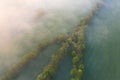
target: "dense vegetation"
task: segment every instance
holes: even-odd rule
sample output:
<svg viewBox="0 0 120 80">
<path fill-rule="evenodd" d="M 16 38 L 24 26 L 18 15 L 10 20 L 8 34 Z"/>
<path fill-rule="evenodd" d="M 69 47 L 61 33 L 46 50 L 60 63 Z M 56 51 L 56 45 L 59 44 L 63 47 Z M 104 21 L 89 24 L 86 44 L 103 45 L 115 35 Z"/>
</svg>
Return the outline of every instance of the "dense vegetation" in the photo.
<svg viewBox="0 0 120 80">
<path fill-rule="evenodd" d="M 73 63 L 72 67 L 73 67 L 70 72 L 71 78 L 71 80 L 80 80 L 82 76 L 84 68 L 84 66 L 82 62 L 82 56 L 83 56 L 82 52 L 85 47 L 84 42 L 84 37 L 83 32 L 84 34 L 83 30 L 84 31 L 83 27 L 78 27 L 80 28 L 77 28 L 76 32 L 74 32 L 70 40 L 69 40 L 71 47 L 69 48 L 71 48 L 72 62 Z"/>
<path fill-rule="evenodd" d="M 44 68 L 42 73 L 37 76 L 37 80 L 50 80 L 52 79 L 54 75 L 57 70 L 59 63 L 64 55 L 66 54 L 70 54 L 70 55 L 72 54 L 73 69 L 71 71 L 70 70 L 71 80 L 77 80 L 81 78 L 84 68 L 84 66 L 83 66 L 81 58 L 82 58 L 82 54 L 81 54 L 84 47 L 85 47 L 84 44 L 84 34 L 83 36 L 85 25 L 87 24 L 93 13 L 92 13 L 87 17 L 86 18 L 86 19 L 81 21 L 81 24 L 77 26 L 76 30 L 70 35 L 64 34 L 53 39 L 50 39 L 48 42 L 47 40 L 42 42 L 42 43 L 38 45 L 35 49 L 25 54 L 20 61 L 16 64 L 12 65 L 12 67 L 8 69 L 8 70 L 4 76 L 0 77 L 0 80 L 11 80 L 19 74 L 20 72 L 24 67 L 26 65 L 33 59 L 43 50 L 49 45 L 55 43 L 59 43 L 59 44 L 63 43 L 62 44 L 61 48 L 59 48 L 55 55 L 53 55 L 51 62 Z"/>
<path fill-rule="evenodd" d="M 84 31 L 85 27 L 88 23 L 90 19 L 93 15 L 97 8 L 97 7 L 83 20 L 81 20 L 80 25 L 78 25 L 75 31 L 70 35 L 69 36 L 65 34 L 65 35 L 58 36 L 57 38 L 49 40 L 50 41 L 45 41 L 40 44 L 33 50 L 29 52 L 22 57 L 21 61 L 20 61 L 16 64 L 14 65 L 10 68 L 9 69 L 4 76 L 1 77 L 0 80 L 13 80 L 13 78 L 17 76 L 24 67 L 26 65 L 33 59 L 43 50 L 49 45 L 53 43 L 60 43 L 58 44 L 62 43 L 62 45 L 57 51 L 55 55 L 53 55 L 51 60 L 49 64 L 44 68 L 42 73 L 41 73 L 37 76 L 36 80 L 52 80 L 58 68 L 60 62 L 64 55 L 68 54 L 72 55 L 72 68 L 70 72 L 71 78 L 71 80 L 80 80 L 82 76 L 84 70 L 84 66 L 82 62 L 82 56 L 83 56 L 82 52 L 85 47 L 84 42 Z"/>
<path fill-rule="evenodd" d="M 82 56 L 83 56 L 82 52 L 85 47 L 84 36 L 84 31 L 86 27 L 86 26 L 93 15 L 94 14 L 97 8 L 95 8 L 95 10 L 93 10 L 88 16 L 87 15 L 85 19 L 81 20 L 80 25 L 79 24 L 70 36 L 69 34 L 69 37 L 64 40 L 62 45 L 61 48 L 59 48 L 55 55 L 53 55 L 52 59 L 48 65 L 44 68 L 42 73 L 41 73 L 37 76 L 36 80 L 53 80 L 53 78 L 58 68 L 59 64 L 61 60 L 64 56 L 65 55 L 67 54 L 72 55 L 72 65 L 73 63 L 72 67 L 73 67 L 70 72 L 71 78 L 71 80 L 81 80 L 84 69 L 84 66 L 82 62 Z"/>
<path fill-rule="evenodd" d="M 50 63 L 46 66 L 41 74 L 37 76 L 37 80 L 51 80 L 53 77 L 58 67 L 58 64 L 59 62 L 62 58 L 67 52 L 67 50 L 69 46 L 67 42 L 64 42 L 60 48 L 58 50 L 55 55 L 52 56 L 52 59 Z"/>
<path fill-rule="evenodd" d="M 58 68 L 59 64 L 62 59 L 66 54 L 70 54 L 71 56 L 71 53 L 73 57 L 72 58 L 73 64 L 73 68 L 70 73 L 71 77 L 71 80 L 78 80 L 80 79 L 83 72 L 84 67 L 82 63 L 82 58 L 81 60 L 82 56 L 82 51 L 84 48 L 85 47 L 84 42 L 84 34 L 83 36 L 84 27 L 82 27 L 78 26 L 77 28 L 68 39 L 67 38 L 65 42 L 64 40 L 62 45 L 58 50 L 55 55 L 53 55 L 51 60 L 49 64 L 43 69 L 43 72 L 38 75 L 36 80 L 52 80 L 54 75 L 55 75 L 56 72 Z"/>
<path fill-rule="evenodd" d="M 41 51 L 42 51 L 48 46 L 54 43 L 57 43 L 58 44 L 66 40 L 64 39 L 68 37 L 67 36 L 66 34 L 59 36 L 53 39 L 50 39 L 48 42 L 47 40 L 42 42 L 41 44 L 40 44 L 34 49 L 24 55 L 18 63 L 11 66 L 5 74 L 4 76 L 0 77 L 0 80 L 13 80 L 13 78 L 17 76 L 24 67 L 25 66 L 33 59 L 37 57 L 37 55 L 39 55 Z"/>
</svg>

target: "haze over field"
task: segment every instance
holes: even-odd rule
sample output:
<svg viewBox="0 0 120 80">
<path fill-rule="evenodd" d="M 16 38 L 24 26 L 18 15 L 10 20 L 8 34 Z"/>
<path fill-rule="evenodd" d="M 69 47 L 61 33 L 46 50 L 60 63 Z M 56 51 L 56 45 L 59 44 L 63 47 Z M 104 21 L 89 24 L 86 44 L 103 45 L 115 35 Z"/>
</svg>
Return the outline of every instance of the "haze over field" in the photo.
<svg viewBox="0 0 120 80">
<path fill-rule="evenodd" d="M 14 63 L 20 59 L 21 55 L 22 54 L 26 51 L 27 52 L 28 51 L 36 45 L 42 40 L 47 38 L 48 40 L 50 37 L 54 37 L 58 35 L 63 33 L 67 33 L 71 29 L 77 25 L 79 24 L 80 19 L 82 19 L 85 14 L 89 14 L 88 13 L 95 5 L 95 3 L 99 0 L 0 0 L 0 43 L 0 74 L 9 66 L 13 63 Z"/>
</svg>

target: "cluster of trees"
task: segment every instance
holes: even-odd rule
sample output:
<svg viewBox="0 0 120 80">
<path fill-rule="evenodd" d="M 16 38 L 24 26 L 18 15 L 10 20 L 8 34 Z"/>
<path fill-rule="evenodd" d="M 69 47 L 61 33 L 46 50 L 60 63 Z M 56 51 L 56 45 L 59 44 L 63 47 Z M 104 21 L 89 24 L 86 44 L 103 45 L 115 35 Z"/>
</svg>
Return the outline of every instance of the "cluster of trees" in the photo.
<svg viewBox="0 0 120 80">
<path fill-rule="evenodd" d="M 24 67 L 25 66 L 33 59 L 37 56 L 39 52 L 40 52 L 52 42 L 45 42 L 43 43 L 38 46 L 36 46 L 38 47 L 34 49 L 28 53 L 25 54 L 17 64 L 13 64 L 7 71 L 4 76 L 1 77 L 0 80 L 12 80 L 15 76 L 16 78 L 17 74 L 21 73 L 20 72 Z"/>
<path fill-rule="evenodd" d="M 56 54 L 53 55 L 51 60 L 49 64 L 43 69 L 42 73 L 41 73 L 38 75 L 36 80 L 53 80 L 53 78 L 58 68 L 59 64 L 59 63 L 62 59 L 64 56 L 64 55 L 68 54 L 72 55 L 72 59 L 73 67 L 71 71 L 70 70 L 71 80 L 80 80 L 83 73 L 84 67 L 82 63 L 82 51 L 85 47 L 84 42 L 84 36 L 83 31 L 84 33 L 84 27 L 77 27 L 77 28 L 70 36 L 65 39 L 67 40 L 64 40 L 62 45 L 58 50 L 56 53 Z"/>
<path fill-rule="evenodd" d="M 83 56 L 82 52 L 85 47 L 84 36 L 84 31 L 86 27 L 86 26 L 92 17 L 99 8 L 101 5 L 99 2 L 93 9 L 90 14 L 83 19 L 83 21 L 82 19 L 79 26 L 78 24 L 78 26 L 71 36 L 68 40 L 69 44 L 70 44 L 70 48 L 72 57 L 72 65 L 73 63 L 72 67 L 73 67 L 70 72 L 71 78 L 71 80 L 81 80 L 82 75 L 84 70 L 84 66 L 82 60 L 82 56 Z"/>
<path fill-rule="evenodd" d="M 84 36 L 83 32 L 84 34 L 84 27 L 78 27 L 76 31 L 76 32 L 73 33 L 71 39 L 70 38 L 69 42 L 71 46 L 71 50 L 72 60 L 72 65 L 73 63 L 72 67 L 73 67 L 70 72 L 71 78 L 71 80 L 81 80 L 84 68 L 84 66 L 82 62 L 82 56 L 83 56 L 82 52 L 85 47 Z"/>
<path fill-rule="evenodd" d="M 84 66 L 85 65 L 81 64 L 77 67 L 78 66 L 73 66 L 73 68 L 72 68 L 70 73 L 71 75 L 71 80 L 81 80 L 82 79 L 83 69 L 84 71 Z"/>
<path fill-rule="evenodd" d="M 53 56 L 51 62 L 47 65 L 49 66 L 46 66 L 41 74 L 37 76 L 37 80 L 52 80 L 52 78 L 56 71 L 59 63 L 63 56 L 67 53 L 71 51 L 73 67 L 71 71 L 70 72 L 71 76 L 71 80 L 80 80 L 81 77 L 84 69 L 84 65 L 82 63 L 82 51 L 85 47 L 84 42 L 84 37 L 83 32 L 85 27 L 83 26 L 87 25 L 87 24 L 96 11 L 101 5 L 102 4 L 98 3 L 93 10 L 86 18 L 82 20 L 80 24 L 76 29 L 71 36 L 65 35 L 67 34 L 59 36 L 57 38 L 47 41 L 44 42 L 39 45 L 38 46 L 38 47 L 33 50 L 29 53 L 25 54 L 22 58 L 21 61 L 18 62 L 18 64 L 14 64 L 6 73 L 3 77 L 0 78 L 0 80 L 12 80 L 12 78 L 16 76 L 28 62 L 35 58 L 38 54 L 38 51 L 40 54 L 40 51 L 44 50 L 44 48 L 51 44 L 57 42 L 55 43 L 59 43 L 64 42 L 61 48 L 59 49 L 58 50 L 56 54 L 54 55 Z"/>
<path fill-rule="evenodd" d="M 55 43 L 62 43 L 62 44 L 61 48 L 59 48 L 55 55 L 52 56 L 52 59 L 49 65 L 44 68 L 43 72 L 39 75 L 38 74 L 37 80 L 51 80 L 57 69 L 59 63 L 63 56 L 67 53 L 68 53 L 68 50 L 70 53 L 70 50 L 73 50 L 77 52 L 78 53 L 81 53 L 82 48 L 81 47 L 81 46 L 84 47 L 84 44 L 80 44 L 85 42 L 82 41 L 84 41 L 83 38 L 83 27 L 77 27 L 77 28 L 74 33 L 70 36 L 66 35 L 68 34 L 61 35 L 55 38 L 48 41 L 45 41 L 39 44 L 35 49 L 24 55 L 20 61 L 16 64 L 12 65 L 12 67 L 8 69 L 8 70 L 4 76 L 0 78 L 0 80 L 11 80 L 19 74 L 19 73 L 24 67 L 26 65 L 33 59 L 43 50 L 49 45 Z M 79 54 L 79 57 L 78 54 L 77 55 L 73 57 L 73 63 L 79 64 L 76 62 L 79 61 L 80 61 L 81 55 L 82 54 Z M 72 69 L 71 72 L 72 74 Z M 79 28 L 81 29 L 78 29 Z"/>
<path fill-rule="evenodd" d="M 58 44 L 66 40 L 64 39 L 67 38 L 67 35 L 62 35 L 60 36 L 59 36 L 53 39 L 50 39 L 48 42 L 47 40 L 42 42 L 43 43 L 41 43 L 35 48 L 27 53 L 25 53 L 25 54 L 17 64 L 13 64 L 2 77 L 0 77 L 0 80 L 11 80 L 19 74 L 20 72 L 24 67 L 25 66 L 33 59 L 38 55 L 40 55 L 38 54 L 42 51 L 48 46 L 54 43 L 58 43 Z"/>
<path fill-rule="evenodd" d="M 80 21 L 82 22 L 81 25 L 76 28 L 76 29 L 70 36 L 66 34 L 61 35 L 53 39 L 51 39 L 48 41 L 44 41 L 38 45 L 35 49 L 30 51 L 31 52 L 26 53 L 18 63 L 11 66 L 11 68 L 9 68 L 5 75 L 0 78 L 0 80 L 12 80 L 24 67 L 26 65 L 33 59 L 43 50 L 48 46 L 51 44 L 56 43 L 62 43 L 62 47 L 59 49 L 58 50 L 55 55 L 54 54 L 50 63 L 47 67 L 45 67 L 43 71 L 39 76 L 38 74 L 37 80 L 51 80 L 51 79 L 55 73 L 57 69 L 58 65 L 58 64 L 64 55 L 69 51 L 70 53 L 70 50 L 72 55 L 74 51 L 74 55 L 75 54 L 77 55 L 73 56 L 73 60 L 72 60 L 74 65 L 73 66 L 74 70 L 71 70 L 71 76 L 72 76 L 75 69 L 76 68 L 76 70 L 80 71 L 81 70 L 77 67 L 78 68 L 74 67 L 77 65 L 75 64 L 81 64 L 83 63 L 79 63 L 77 62 L 81 62 L 81 59 L 80 59 L 82 56 L 81 51 L 82 53 L 82 49 L 86 46 L 84 46 L 84 40 L 83 36 L 84 38 L 83 32 L 84 34 L 84 28 L 86 27 L 83 27 L 88 21 L 90 17 L 87 17 L 86 20 Z"/>
<path fill-rule="evenodd" d="M 92 17 L 95 13 L 98 8 L 100 5 L 101 4 L 98 4 L 99 6 L 95 6 L 95 7 L 91 13 L 87 16 L 86 17 L 84 20 L 81 20 L 81 24 L 77 27 L 79 28 L 76 28 L 76 32 L 73 33 L 72 36 L 69 41 L 71 44 L 71 48 L 72 52 L 71 50 L 72 60 L 72 65 L 73 63 L 72 67 L 73 67 L 70 72 L 71 78 L 71 80 L 81 80 L 83 74 L 84 68 L 84 66 L 82 60 L 82 55 L 83 57 L 82 51 L 85 47 L 84 36 L 84 34 L 83 34 L 86 27 L 86 26 Z"/>
<path fill-rule="evenodd" d="M 53 55 L 51 60 L 49 64 L 44 68 L 42 73 L 41 73 L 37 76 L 37 80 L 52 80 L 54 75 L 55 75 L 56 71 L 57 71 L 58 65 L 61 60 L 63 57 L 67 52 L 69 46 L 67 42 L 64 42 L 61 47 L 60 47 L 56 53 L 56 54 Z"/>
</svg>

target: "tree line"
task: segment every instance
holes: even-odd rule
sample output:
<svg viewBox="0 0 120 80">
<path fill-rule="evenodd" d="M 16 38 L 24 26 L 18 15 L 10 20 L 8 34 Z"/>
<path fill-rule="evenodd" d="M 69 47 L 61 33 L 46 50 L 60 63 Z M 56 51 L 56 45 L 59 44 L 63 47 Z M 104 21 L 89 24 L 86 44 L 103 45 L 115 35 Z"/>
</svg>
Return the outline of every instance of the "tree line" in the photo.
<svg viewBox="0 0 120 80">
<path fill-rule="evenodd" d="M 18 63 L 14 64 L 6 71 L 4 75 L 0 77 L 0 80 L 13 80 L 13 78 L 15 78 L 18 74 L 19 76 L 19 74 L 24 67 L 25 66 L 32 60 L 37 57 L 38 54 L 39 56 L 40 52 L 41 52 L 47 47 L 52 44 L 54 43 L 59 44 L 64 41 L 66 40 L 64 39 L 68 37 L 67 36 L 66 34 L 62 35 L 61 35 L 53 39 L 45 40 L 33 49 L 27 53 L 24 54 L 26 55 L 23 55 L 21 59 Z"/>
<path fill-rule="evenodd" d="M 42 73 L 41 73 L 37 76 L 36 80 L 53 80 L 54 76 L 58 69 L 59 64 L 60 62 L 66 54 L 72 55 L 72 65 L 73 67 L 70 72 L 71 80 L 80 80 L 82 76 L 84 68 L 84 66 L 82 62 L 82 56 L 83 56 L 82 52 L 85 47 L 84 40 L 84 25 L 83 27 L 79 26 L 67 39 L 66 37 L 66 40 L 62 42 L 62 45 L 52 57 L 50 63 L 43 69 Z"/>
</svg>

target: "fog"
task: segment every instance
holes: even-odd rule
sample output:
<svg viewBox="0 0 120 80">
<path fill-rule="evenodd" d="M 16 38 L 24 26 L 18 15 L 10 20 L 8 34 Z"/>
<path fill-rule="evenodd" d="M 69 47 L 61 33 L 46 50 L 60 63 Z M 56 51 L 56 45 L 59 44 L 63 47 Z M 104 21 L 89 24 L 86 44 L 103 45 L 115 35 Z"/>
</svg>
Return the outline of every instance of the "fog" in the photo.
<svg viewBox="0 0 120 80">
<path fill-rule="evenodd" d="M 98 0 L 97 1 L 95 0 L 0 0 L 0 43 L 0 74 L 2 74 L 4 70 L 10 66 L 11 66 L 11 64 L 15 63 L 20 59 L 21 55 L 33 48 L 39 43 L 43 41 L 42 40 L 46 39 L 53 38 L 58 35 L 69 32 L 73 28 L 80 23 L 80 20 L 84 18 L 85 15 L 89 14 L 89 13 L 95 5 Z"/>
</svg>

